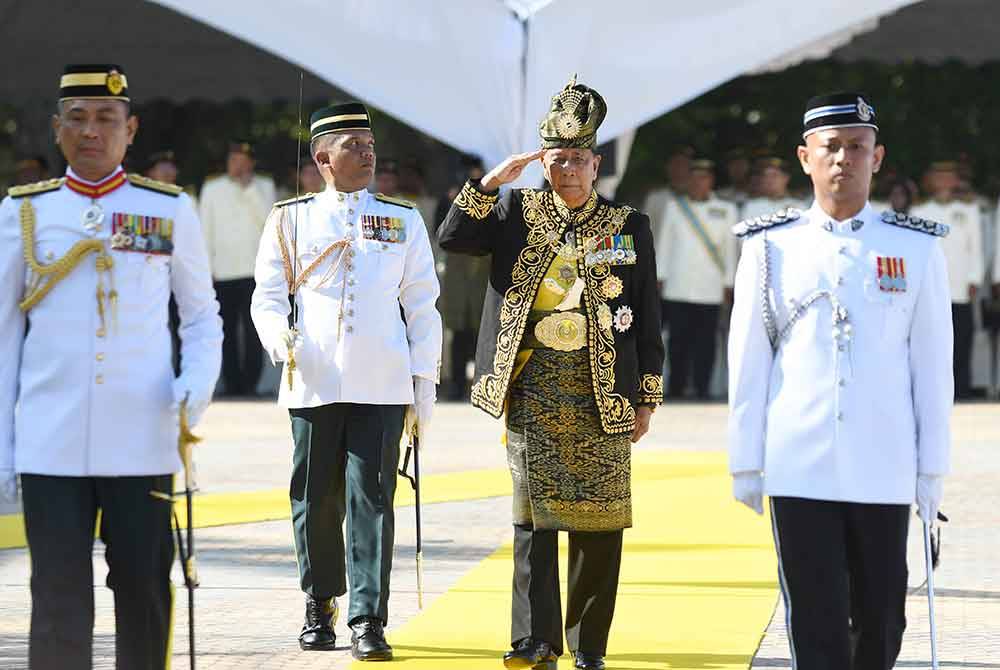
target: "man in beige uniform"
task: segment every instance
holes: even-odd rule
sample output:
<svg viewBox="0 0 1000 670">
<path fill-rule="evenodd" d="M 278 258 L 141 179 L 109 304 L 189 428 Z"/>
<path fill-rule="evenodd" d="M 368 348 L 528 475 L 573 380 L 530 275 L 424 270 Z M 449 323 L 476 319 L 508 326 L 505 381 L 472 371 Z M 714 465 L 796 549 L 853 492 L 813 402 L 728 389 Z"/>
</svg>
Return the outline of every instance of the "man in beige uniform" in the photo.
<svg viewBox="0 0 1000 670">
<path fill-rule="evenodd" d="M 227 395 L 253 395 L 261 372 L 263 357 L 261 345 L 250 319 L 250 304 L 254 286 L 253 272 L 260 236 L 272 203 L 276 200 L 275 187 L 272 179 L 254 173 L 255 164 L 252 146 L 244 141 L 230 144 L 225 175 L 206 182 L 201 193 L 200 212 L 215 288 L 220 305 L 224 332 L 222 375 Z"/>
</svg>

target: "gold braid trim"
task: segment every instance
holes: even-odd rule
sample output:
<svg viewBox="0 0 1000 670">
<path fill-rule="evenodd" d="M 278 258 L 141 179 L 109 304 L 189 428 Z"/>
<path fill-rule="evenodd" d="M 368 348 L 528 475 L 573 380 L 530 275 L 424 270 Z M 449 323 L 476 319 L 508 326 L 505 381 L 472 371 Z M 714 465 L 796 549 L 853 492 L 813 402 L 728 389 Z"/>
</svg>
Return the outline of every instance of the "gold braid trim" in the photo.
<svg viewBox="0 0 1000 670">
<path fill-rule="evenodd" d="M 543 201 L 548 193 L 523 188 L 522 216 L 528 230 L 526 242 L 511 270 L 511 287 L 506 291 L 498 316 L 498 331 L 492 373 L 483 375 L 473 386 L 471 395 L 473 404 L 497 418 L 502 415 L 515 360 L 524 332 L 529 312 L 546 269 L 556 255 L 548 239 L 551 234 L 562 237 L 568 225 L 568 221 L 546 215 Z M 467 184 L 464 190 L 475 191 Z"/>
<path fill-rule="evenodd" d="M 600 413 L 602 427 L 607 434 L 621 433 L 633 430 L 635 425 L 635 410 L 628 398 L 614 392 L 615 380 L 614 366 L 617 358 L 613 332 L 609 329 L 590 327 L 588 331 L 591 374 L 595 400 Z M 611 273 L 608 263 L 597 263 L 587 267 L 585 261 L 585 244 L 588 239 L 619 234 L 634 209 L 627 206 L 612 207 L 606 204 L 600 204 L 589 219 L 578 228 L 579 233 L 576 237 L 578 273 L 585 279 L 586 288 L 583 294 L 589 319 L 596 324 L 598 308 L 606 303 L 601 284 Z M 551 201 L 554 209 L 559 204 Z"/>
<path fill-rule="evenodd" d="M 485 194 L 477 190 L 467 181 L 462 189 L 456 197 L 454 201 L 454 205 L 474 219 L 479 220 L 485 220 L 497 202 L 499 194 Z"/>
<path fill-rule="evenodd" d="M 663 399 L 663 378 L 661 375 L 647 374 L 643 374 L 640 379 L 640 384 L 638 396 L 638 403 L 643 404 L 660 404 Z"/>
<path fill-rule="evenodd" d="M 346 239 L 338 240 L 330 245 L 315 259 L 293 280 L 293 272 L 292 261 L 284 235 L 282 222 L 278 222 L 276 229 L 278 237 L 279 249 L 282 259 L 286 283 L 288 287 L 288 293 L 294 295 L 316 269 L 336 250 L 350 245 L 350 240 Z"/>
<path fill-rule="evenodd" d="M 35 212 L 29 198 L 24 198 L 20 208 L 20 218 L 24 259 L 33 274 L 31 284 L 26 290 L 24 299 L 19 303 L 19 310 L 26 312 L 35 306 L 60 282 L 81 263 L 86 256 L 92 253 L 98 254 L 98 271 L 109 271 L 112 265 L 112 260 L 104 251 L 103 241 L 94 239 L 82 240 L 74 244 L 64 256 L 49 264 L 42 264 L 37 259 L 34 252 L 36 219 Z M 99 302 L 99 309 L 103 309 L 103 304 Z"/>
</svg>

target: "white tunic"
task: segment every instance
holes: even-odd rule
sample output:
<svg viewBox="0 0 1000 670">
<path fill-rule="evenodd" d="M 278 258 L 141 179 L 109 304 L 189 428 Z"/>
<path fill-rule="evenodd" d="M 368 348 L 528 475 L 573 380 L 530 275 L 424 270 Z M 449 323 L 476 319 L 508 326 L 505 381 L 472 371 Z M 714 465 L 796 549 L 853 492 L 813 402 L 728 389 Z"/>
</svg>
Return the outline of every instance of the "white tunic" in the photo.
<svg viewBox="0 0 1000 670">
<path fill-rule="evenodd" d="M 271 205 L 276 199 L 274 182 L 269 178 L 256 174 L 246 187 L 226 174 L 206 182 L 201 191 L 200 212 L 213 278 L 218 281 L 248 278 L 253 275 L 255 260 L 263 227 Z"/>
<path fill-rule="evenodd" d="M 0 359 L 0 470 L 14 468 L 21 473 L 70 476 L 166 475 L 181 468 L 177 450 L 177 418 L 171 410 L 173 376 L 167 304 L 173 290 L 180 311 L 183 375 L 188 386 L 210 397 L 221 364 L 221 324 L 198 219 L 186 195 L 173 196 L 126 184 L 98 200 L 106 215 L 101 230 L 91 237 L 85 231 L 80 219 L 92 200 L 62 185 L 61 189 L 22 198 L 5 198 L 0 206 L 0 349 L 5 353 Z M 160 217 L 173 220 L 173 253 L 168 256 L 110 249 L 114 286 L 118 293 L 117 328 L 109 311 L 103 330 L 97 308 L 98 276 L 94 254 L 88 256 L 25 316 L 19 309 L 29 275 L 22 253 L 20 207 L 27 198 L 36 212 L 35 256 L 43 265 L 61 257 L 77 242 L 92 237 L 108 243 L 113 213 Z"/>
<path fill-rule="evenodd" d="M 300 268 L 306 268 L 332 244 L 342 240 L 350 241 L 349 252 L 337 248 L 316 268 L 296 294 L 298 325 L 302 340 L 290 389 L 283 369 L 278 404 L 288 408 L 311 407 L 338 402 L 374 404 L 413 404 L 413 375 L 438 382 L 442 340 L 441 318 L 435 306 L 440 291 L 427 231 L 417 209 L 381 201 L 365 190 L 349 194 L 328 190 L 300 203 L 275 207 L 268 218 L 257 259 L 251 314 L 265 350 L 283 352 L 289 312 L 288 293 L 276 227 L 283 222 L 290 246 L 294 223 Z M 366 235 L 365 216 L 399 219 L 405 228 L 405 242 L 378 241 Z"/>
<path fill-rule="evenodd" d="M 930 200 L 913 207 L 910 215 L 943 223 L 950 227 L 950 234 L 940 241 L 949 271 L 951 303 L 970 304 L 969 285 L 979 287 L 983 281 L 985 269 L 984 251 L 981 226 L 981 214 L 977 204 L 964 202 L 956 200 L 945 203 Z"/>
<path fill-rule="evenodd" d="M 737 272 L 729 342 L 730 396 L 729 446 L 731 472 L 764 471 L 766 494 L 858 503 L 910 504 L 914 501 L 916 475 L 945 475 L 949 469 L 949 421 L 953 395 L 951 310 L 944 255 L 935 236 L 884 223 L 869 205 L 854 217 L 865 225 L 832 221 L 816 204 L 799 219 L 753 235 L 745 241 Z M 795 308 L 817 290 L 830 292 L 847 311 L 850 330 L 836 334 L 831 301 L 824 297 L 807 307 L 773 351 L 764 323 L 761 294 L 766 247 L 770 275 L 768 296 L 779 330 L 788 325 Z M 906 290 L 891 292 L 880 289 L 877 258 L 903 259 Z"/>
<path fill-rule="evenodd" d="M 730 230 L 738 220 L 737 206 L 713 195 L 703 201 L 675 198 L 666 204 L 656 248 L 658 279 L 662 284 L 662 297 L 667 300 L 703 304 L 720 304 L 723 300 L 724 288 L 731 287 L 736 255 L 736 242 Z M 680 202 L 686 202 L 699 220 L 709 242 L 715 249 L 721 263 L 716 263 L 706 244 L 699 236 L 681 206 Z"/>
</svg>

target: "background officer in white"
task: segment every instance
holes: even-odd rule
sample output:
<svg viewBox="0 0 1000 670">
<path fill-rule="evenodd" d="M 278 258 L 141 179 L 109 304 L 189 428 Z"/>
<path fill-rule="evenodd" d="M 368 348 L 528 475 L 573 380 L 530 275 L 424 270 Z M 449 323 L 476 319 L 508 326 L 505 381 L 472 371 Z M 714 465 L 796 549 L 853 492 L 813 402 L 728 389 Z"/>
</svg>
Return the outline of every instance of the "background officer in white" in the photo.
<svg viewBox="0 0 1000 670">
<path fill-rule="evenodd" d="M 877 214 L 867 201 L 872 175 L 880 166 L 886 150 L 876 142 L 875 110 L 858 93 L 840 93 L 812 98 L 806 106 L 804 144 L 797 149 L 802 168 L 813 180 L 815 202 L 807 212 L 743 221 L 735 231 L 746 239 L 737 272 L 730 338 L 730 463 L 736 498 L 761 513 L 763 493 L 769 494 L 793 666 L 813 670 L 886 670 L 894 665 L 902 640 L 907 577 L 906 545 L 910 507 L 916 497 L 921 518 L 935 520 L 948 463 L 952 393 L 950 301 L 945 260 L 937 236 L 947 233 L 945 226 L 892 213 Z M 849 624 L 858 634 L 852 664 Z"/>
<path fill-rule="evenodd" d="M 121 162 L 138 129 L 138 119 L 131 115 L 125 72 L 117 65 L 68 66 L 62 78 L 58 114 L 52 119 L 56 140 L 69 165 L 64 178 L 13 189 L 0 206 L 0 414 L 0 478 L 6 497 L 14 493 L 14 471 L 21 474 L 24 519 L 31 560 L 32 606 L 29 661 L 34 670 L 90 669 L 94 611 L 92 554 L 97 513 L 116 604 L 116 667 L 145 670 L 159 670 L 168 664 L 172 595 L 169 575 L 174 552 L 170 503 L 150 496 L 151 491 L 173 493 L 172 474 L 179 469 L 177 406 L 187 397 L 190 421 L 196 423 L 209 401 L 218 375 L 222 332 L 199 223 L 188 197 L 177 187 L 122 172 Z M 182 369 L 174 378 L 167 306 L 172 291 L 179 307 Z"/>
<path fill-rule="evenodd" d="M 737 206 L 714 195 L 714 162 L 698 158 L 692 162 L 687 195 L 678 194 L 667 203 L 656 245 L 658 276 L 663 300 L 664 318 L 669 331 L 668 348 L 669 372 L 668 395 L 673 398 L 682 397 L 689 382 L 693 382 L 696 398 L 705 399 L 709 394 L 709 385 L 716 356 L 717 334 L 721 304 L 730 301 L 736 246 L 730 231 L 738 219 Z"/>
<path fill-rule="evenodd" d="M 278 403 L 289 409 L 294 445 L 291 503 L 301 588 L 307 594 L 305 623 L 299 638 L 302 649 L 333 649 L 335 642 L 336 596 L 346 593 L 345 555 L 351 592 L 348 622 L 352 629 L 352 653 L 359 660 L 389 660 L 393 652 L 384 639 L 394 536 L 393 502 L 404 414 L 410 405 L 408 424 L 417 423 L 422 438 L 430 422 L 440 364 L 443 325 L 434 305 L 440 290 L 425 225 L 413 203 L 367 192 L 375 167 L 375 143 L 368 112 L 361 103 L 346 103 L 318 110 L 311 117 L 311 153 L 327 185 L 323 192 L 276 204 L 265 227 L 256 264 L 256 286 L 251 311 L 262 342 L 274 361 L 285 361 Z M 346 554 L 342 524 L 347 517 Z M 289 293 L 294 295 L 294 312 L 289 305 Z"/>
<path fill-rule="evenodd" d="M 950 161 L 940 161 L 931 164 L 924 181 L 931 198 L 911 208 L 912 216 L 941 222 L 950 228 L 949 235 L 940 243 L 945 255 L 950 283 L 954 340 L 954 380 L 956 397 L 960 399 L 970 398 L 971 392 L 971 363 L 974 329 L 974 309 L 978 289 L 983 281 L 985 270 L 981 215 L 977 203 L 964 201 L 956 197 L 961 182 L 957 163 Z"/>
<path fill-rule="evenodd" d="M 771 214 L 783 209 L 794 208 L 799 208 L 802 204 L 788 193 L 788 185 L 790 178 L 786 162 L 779 157 L 764 157 L 756 162 L 754 168 L 759 178 L 761 195 L 746 200 L 739 215 L 744 219 L 750 219 Z"/>
</svg>

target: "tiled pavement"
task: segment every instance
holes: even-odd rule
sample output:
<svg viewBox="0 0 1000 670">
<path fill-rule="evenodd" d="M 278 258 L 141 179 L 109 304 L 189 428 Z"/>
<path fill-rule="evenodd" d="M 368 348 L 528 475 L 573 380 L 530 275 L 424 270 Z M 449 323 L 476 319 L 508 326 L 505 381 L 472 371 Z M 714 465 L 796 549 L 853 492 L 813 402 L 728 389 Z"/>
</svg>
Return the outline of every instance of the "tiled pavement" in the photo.
<svg viewBox="0 0 1000 670">
<path fill-rule="evenodd" d="M 197 536 L 202 587 L 197 591 L 198 667 L 208 669 L 343 668 L 350 664 L 347 652 L 303 653 L 295 645 L 302 609 L 288 522 L 270 522 L 201 530 Z M 946 530 L 943 563 L 938 573 L 938 620 L 942 668 L 1000 668 L 1000 442 L 1000 405 L 963 405 L 955 412 L 955 474 L 947 481 L 945 510 L 953 518 Z M 222 403 L 213 406 L 201 429 L 207 440 L 198 453 L 201 487 L 207 492 L 252 490 L 286 485 L 289 456 L 286 415 L 267 403 Z M 509 498 L 431 505 L 424 510 L 425 602 L 443 592 L 470 568 L 510 537 Z M 503 467 L 505 454 L 498 444 L 499 424 L 481 413 L 459 405 L 439 405 L 434 435 L 422 464 L 427 473 Z M 29 606 L 27 554 L 25 550 L 0 551 L 0 669 L 25 669 Z M 661 408 L 654 417 L 654 429 L 641 448 L 716 450 L 724 447 L 725 407 L 718 405 L 681 405 Z M 395 568 L 393 574 L 392 625 L 399 626 L 416 613 L 412 508 L 399 509 Z M 97 617 L 95 629 L 95 668 L 113 668 L 114 623 L 110 593 L 100 585 L 95 590 Z M 900 668 L 928 668 L 924 599 L 918 595 L 908 605 L 910 624 Z M 754 668 L 789 668 L 779 610 L 760 649 Z M 174 646 L 174 668 L 187 668 L 186 593 L 178 588 Z M 922 552 L 915 536 L 911 560 L 912 584 L 922 581 Z M 95 581 L 104 581 L 103 548 L 95 548 Z M 336 629 L 345 644 L 350 635 L 342 620 Z M 510 614 L 498 611 L 498 621 L 505 621 Z"/>
</svg>

